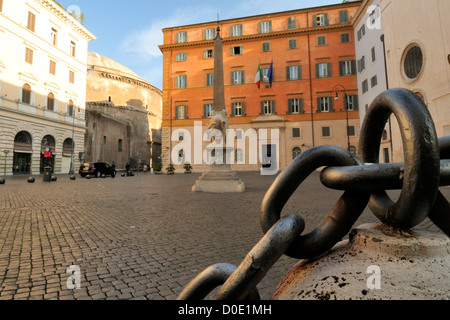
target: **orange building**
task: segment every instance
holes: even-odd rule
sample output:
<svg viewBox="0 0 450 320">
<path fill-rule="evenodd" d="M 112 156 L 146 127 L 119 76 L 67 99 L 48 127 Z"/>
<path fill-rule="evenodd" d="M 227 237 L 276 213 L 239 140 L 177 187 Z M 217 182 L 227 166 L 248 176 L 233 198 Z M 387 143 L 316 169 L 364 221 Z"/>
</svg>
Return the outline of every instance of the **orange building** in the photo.
<svg viewBox="0 0 450 320">
<path fill-rule="evenodd" d="M 214 41 L 217 26 L 220 26 L 220 35 L 223 40 L 223 54 L 225 103 L 228 114 L 229 128 L 236 132 L 232 164 L 234 170 L 258 170 L 264 162 L 265 156 L 276 153 L 277 166 L 282 170 L 299 154 L 312 147 L 320 145 L 334 145 L 355 151 L 358 139 L 359 120 L 354 37 L 351 21 L 362 1 L 355 1 L 340 4 L 253 16 L 184 26 L 164 28 L 164 44 L 159 46 L 163 54 L 163 101 L 162 150 L 163 164 L 189 162 L 198 170 L 206 169 L 207 156 L 199 157 L 192 156 L 201 149 L 194 146 L 199 137 L 198 124 L 203 125 L 201 139 L 208 124 L 213 101 Z M 258 158 L 248 152 L 254 145 L 250 132 L 258 132 Z M 255 84 L 258 67 L 260 67 L 262 81 L 259 87 Z M 192 150 L 186 150 L 188 136 Z M 201 141 L 203 150 L 210 141 Z M 175 148 L 180 143 L 184 143 L 185 149 Z M 266 129 L 267 135 L 260 135 L 262 129 Z"/>
</svg>

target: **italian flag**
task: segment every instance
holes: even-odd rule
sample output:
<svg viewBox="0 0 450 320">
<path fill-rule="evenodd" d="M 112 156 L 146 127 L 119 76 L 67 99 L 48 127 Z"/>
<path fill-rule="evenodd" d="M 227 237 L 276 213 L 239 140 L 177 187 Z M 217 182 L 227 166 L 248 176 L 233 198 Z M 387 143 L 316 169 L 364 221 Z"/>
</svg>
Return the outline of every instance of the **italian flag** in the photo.
<svg viewBox="0 0 450 320">
<path fill-rule="evenodd" d="M 255 76 L 255 82 L 259 90 L 260 87 L 261 79 L 262 78 L 261 74 L 260 63 L 258 66 L 257 72 Z"/>
</svg>

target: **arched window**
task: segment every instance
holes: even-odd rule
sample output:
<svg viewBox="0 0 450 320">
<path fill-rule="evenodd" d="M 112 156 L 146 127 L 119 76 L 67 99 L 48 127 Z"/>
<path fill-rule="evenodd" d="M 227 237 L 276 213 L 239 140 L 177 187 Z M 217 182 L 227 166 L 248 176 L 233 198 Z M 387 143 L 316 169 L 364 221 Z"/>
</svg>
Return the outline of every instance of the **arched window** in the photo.
<svg viewBox="0 0 450 320">
<path fill-rule="evenodd" d="M 15 137 L 14 142 L 30 144 L 32 143 L 32 139 L 30 134 L 29 133 L 25 131 L 20 131 Z"/>
<path fill-rule="evenodd" d="M 293 159 L 294 159 L 301 154 L 301 149 L 299 147 L 295 147 L 294 149 L 293 147 L 292 153 Z"/>
<path fill-rule="evenodd" d="M 404 57 L 403 64 L 403 71 L 407 78 L 412 80 L 417 78 L 420 73 L 422 69 L 423 61 L 423 54 L 421 49 L 416 43 L 405 50 L 406 53 Z"/>
<path fill-rule="evenodd" d="M 63 143 L 63 154 L 71 154 L 72 152 L 72 148 L 74 148 L 74 143 L 72 146 L 73 140 L 70 138 L 66 138 Z"/>
<path fill-rule="evenodd" d="M 27 83 L 23 85 L 22 90 L 22 102 L 24 103 L 31 104 L 31 86 Z"/>
<path fill-rule="evenodd" d="M 68 101 L 67 113 L 68 115 L 73 116 L 74 114 L 74 102 L 71 100 Z"/>
<path fill-rule="evenodd" d="M 48 95 L 47 100 L 47 109 L 53 111 L 54 111 L 54 106 L 55 98 L 54 94 L 50 92 Z"/>
</svg>

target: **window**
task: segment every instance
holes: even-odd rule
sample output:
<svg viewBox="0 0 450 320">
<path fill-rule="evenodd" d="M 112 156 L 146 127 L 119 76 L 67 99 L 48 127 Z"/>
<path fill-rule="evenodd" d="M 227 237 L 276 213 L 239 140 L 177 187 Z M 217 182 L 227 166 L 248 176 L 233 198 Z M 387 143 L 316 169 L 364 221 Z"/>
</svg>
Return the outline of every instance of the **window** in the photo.
<svg viewBox="0 0 450 320">
<path fill-rule="evenodd" d="M 316 66 L 316 76 L 317 78 L 326 77 L 331 77 L 331 63 L 317 63 Z"/>
<path fill-rule="evenodd" d="M 292 39 L 288 40 L 288 48 L 291 49 L 296 49 L 297 47 L 297 40 L 295 39 Z"/>
<path fill-rule="evenodd" d="M 122 139 L 118 139 L 118 152 L 122 152 L 123 148 L 123 141 Z"/>
<path fill-rule="evenodd" d="M 234 25 L 230 27 L 230 36 L 233 37 L 242 36 L 243 34 L 242 29 L 243 31 L 242 24 L 238 24 L 240 25 Z"/>
<path fill-rule="evenodd" d="M 183 61 L 187 60 L 187 53 L 185 52 L 181 52 L 183 53 L 176 53 L 176 61 Z"/>
<path fill-rule="evenodd" d="M 376 86 L 377 84 L 377 75 L 376 75 L 372 77 L 371 80 L 371 86 L 372 88 Z"/>
<path fill-rule="evenodd" d="M 47 110 L 54 111 L 55 99 L 55 98 L 54 94 L 50 92 L 47 97 Z"/>
<path fill-rule="evenodd" d="M 211 103 L 207 103 L 209 104 L 204 104 L 204 111 L 203 116 L 206 118 L 208 118 L 212 116 L 213 104 Z"/>
<path fill-rule="evenodd" d="M 26 48 L 25 58 L 25 62 L 31 64 L 33 64 L 33 50 L 29 49 L 31 48 Z"/>
<path fill-rule="evenodd" d="M 76 43 L 73 41 L 71 41 L 70 44 L 70 55 L 73 57 L 75 57 L 76 49 Z"/>
<path fill-rule="evenodd" d="M 287 66 L 286 70 L 287 74 L 287 80 L 296 80 L 301 79 L 301 66 L 299 65 L 295 65 L 293 66 Z"/>
<path fill-rule="evenodd" d="M 266 21 L 259 22 L 258 27 L 258 32 L 261 33 L 268 33 L 272 32 L 272 21 L 270 20 Z"/>
<path fill-rule="evenodd" d="M 240 71 L 231 71 L 231 84 L 233 85 L 244 84 L 244 71 L 242 70 L 238 70 Z"/>
<path fill-rule="evenodd" d="M 74 102 L 71 100 L 69 100 L 67 106 L 67 114 L 70 116 L 74 116 Z"/>
<path fill-rule="evenodd" d="M 206 59 L 215 57 L 214 56 L 214 50 L 212 49 L 206 49 L 205 51 L 204 49 L 204 53 L 203 57 Z"/>
<path fill-rule="evenodd" d="M 271 49 L 270 42 L 263 42 L 262 45 L 262 52 L 269 52 Z"/>
<path fill-rule="evenodd" d="M 294 17 L 289 17 L 288 20 L 288 29 L 290 30 L 295 29 L 297 28 L 296 23 L 296 18 Z"/>
<path fill-rule="evenodd" d="M 56 29 L 55 28 L 51 28 L 51 41 L 52 45 L 56 46 L 57 44 L 57 33 L 58 33 Z"/>
<path fill-rule="evenodd" d="M 187 86 L 187 75 L 177 75 L 175 79 L 176 81 L 176 88 L 178 89 L 182 88 L 186 88 Z"/>
<path fill-rule="evenodd" d="M 296 159 L 301 153 L 301 149 L 297 147 L 295 147 L 294 149 L 293 147 L 292 153 L 293 159 Z"/>
<path fill-rule="evenodd" d="M 328 97 L 318 97 L 317 100 L 317 112 L 329 112 L 333 111 L 333 100 L 331 96 L 326 96 Z"/>
<path fill-rule="evenodd" d="M 72 84 L 74 84 L 75 80 L 75 72 L 71 70 L 69 70 L 69 82 Z"/>
<path fill-rule="evenodd" d="M 213 86 L 214 84 L 214 73 L 207 73 L 206 76 L 206 86 Z"/>
<path fill-rule="evenodd" d="M 324 127 L 322 127 L 322 137 L 331 137 L 331 132 L 330 127 L 326 126 Z"/>
<path fill-rule="evenodd" d="M 107 141 L 107 137 L 105 136 L 103 136 L 103 142 L 105 145 Z"/>
<path fill-rule="evenodd" d="M 329 24 L 328 17 L 328 13 L 324 13 L 322 14 L 317 14 L 313 16 L 313 22 L 314 26 L 324 26 Z"/>
<path fill-rule="evenodd" d="M 340 23 L 347 23 L 348 21 L 348 14 L 347 10 L 341 10 L 343 11 L 339 11 L 339 19 Z"/>
<path fill-rule="evenodd" d="M 348 136 L 355 136 L 355 126 L 347 126 L 347 132 Z"/>
<path fill-rule="evenodd" d="M 179 141 L 184 141 L 184 132 L 180 131 L 179 133 L 178 140 Z"/>
<path fill-rule="evenodd" d="M 357 34 L 358 41 L 360 41 L 363 36 L 364 36 L 366 31 L 365 30 L 365 25 L 364 23 L 358 31 Z"/>
<path fill-rule="evenodd" d="M 303 99 L 299 98 L 296 98 L 292 99 L 288 99 L 288 111 L 290 114 L 294 114 L 303 113 Z"/>
<path fill-rule="evenodd" d="M 183 43 L 187 42 L 187 32 L 177 32 L 176 35 L 176 43 Z"/>
<path fill-rule="evenodd" d="M 264 100 L 262 101 L 261 102 L 261 114 L 266 115 L 275 114 L 275 101 L 273 100 Z"/>
<path fill-rule="evenodd" d="M 348 33 L 344 33 L 340 35 L 341 41 L 341 43 L 349 43 L 350 41 L 350 34 Z"/>
<path fill-rule="evenodd" d="M 210 40 L 214 39 L 215 35 L 215 28 L 207 28 L 209 29 L 204 29 L 203 34 L 203 40 Z"/>
<path fill-rule="evenodd" d="M 243 54 L 243 46 L 235 46 L 231 47 L 231 55 L 238 55 Z"/>
<path fill-rule="evenodd" d="M 232 105 L 232 116 L 244 116 L 245 114 L 245 106 L 244 102 L 233 102 Z"/>
<path fill-rule="evenodd" d="M 292 128 L 292 137 L 295 138 L 300 138 L 300 128 Z"/>
<path fill-rule="evenodd" d="M 28 15 L 27 28 L 33 32 L 35 32 L 35 25 L 36 17 L 32 12 L 28 12 Z"/>
<path fill-rule="evenodd" d="M 358 110 L 358 96 L 356 95 L 346 95 L 345 98 L 345 106 L 346 110 L 350 111 L 354 111 Z"/>
<path fill-rule="evenodd" d="M 22 88 L 22 102 L 27 104 L 31 104 L 31 86 L 28 84 L 24 84 Z"/>
<path fill-rule="evenodd" d="M 362 92 L 365 93 L 368 91 L 368 83 L 367 79 L 363 81 L 362 84 Z"/>
<path fill-rule="evenodd" d="M 262 76 L 261 82 L 267 82 L 265 83 L 269 82 L 269 78 L 268 76 L 269 72 L 269 68 L 261 68 L 261 72 Z"/>
<path fill-rule="evenodd" d="M 317 45 L 320 46 L 326 45 L 326 36 L 317 36 Z"/>
<path fill-rule="evenodd" d="M 175 119 L 183 119 L 187 118 L 187 106 L 183 105 L 180 105 L 175 107 Z"/>
<path fill-rule="evenodd" d="M 422 51 L 420 47 L 416 45 L 413 45 L 413 46 L 406 50 L 406 54 L 404 58 L 403 65 L 403 69 L 404 73 L 408 79 L 413 79 L 417 78 L 422 68 L 423 60 L 423 56 Z"/>
<path fill-rule="evenodd" d="M 359 61 L 358 59 L 358 71 L 361 73 L 364 69 L 365 71 L 365 58 L 363 55 Z"/>
<path fill-rule="evenodd" d="M 348 75 L 352 75 L 356 74 L 356 61 L 354 60 L 350 60 L 346 61 L 340 61 L 339 63 L 340 75 L 343 76 Z"/>
<path fill-rule="evenodd" d="M 375 62 L 376 60 L 376 54 L 375 47 L 372 47 L 371 50 L 371 54 L 372 62 Z"/>
<path fill-rule="evenodd" d="M 49 73 L 53 75 L 56 75 L 56 62 L 51 60 L 49 62 Z"/>
<path fill-rule="evenodd" d="M 238 148 L 237 150 L 236 148 L 235 155 L 235 159 L 236 163 L 243 163 L 244 161 L 244 155 L 242 149 Z"/>
</svg>

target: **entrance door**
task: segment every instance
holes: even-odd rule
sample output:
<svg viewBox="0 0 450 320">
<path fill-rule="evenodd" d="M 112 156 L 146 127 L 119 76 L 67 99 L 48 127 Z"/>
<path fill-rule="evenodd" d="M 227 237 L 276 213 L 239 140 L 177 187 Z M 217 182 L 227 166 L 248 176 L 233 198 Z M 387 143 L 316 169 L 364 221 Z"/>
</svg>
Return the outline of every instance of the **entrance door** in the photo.
<svg viewBox="0 0 450 320">
<path fill-rule="evenodd" d="M 13 164 L 13 174 L 30 174 L 31 170 L 31 153 L 24 153 L 16 152 L 14 153 Z"/>
<path fill-rule="evenodd" d="M 274 144 L 270 144 L 266 145 L 262 145 L 262 151 L 261 149 L 262 155 L 261 159 L 262 163 L 262 170 L 265 171 L 271 171 L 276 170 L 277 166 L 276 145 Z"/>
</svg>

